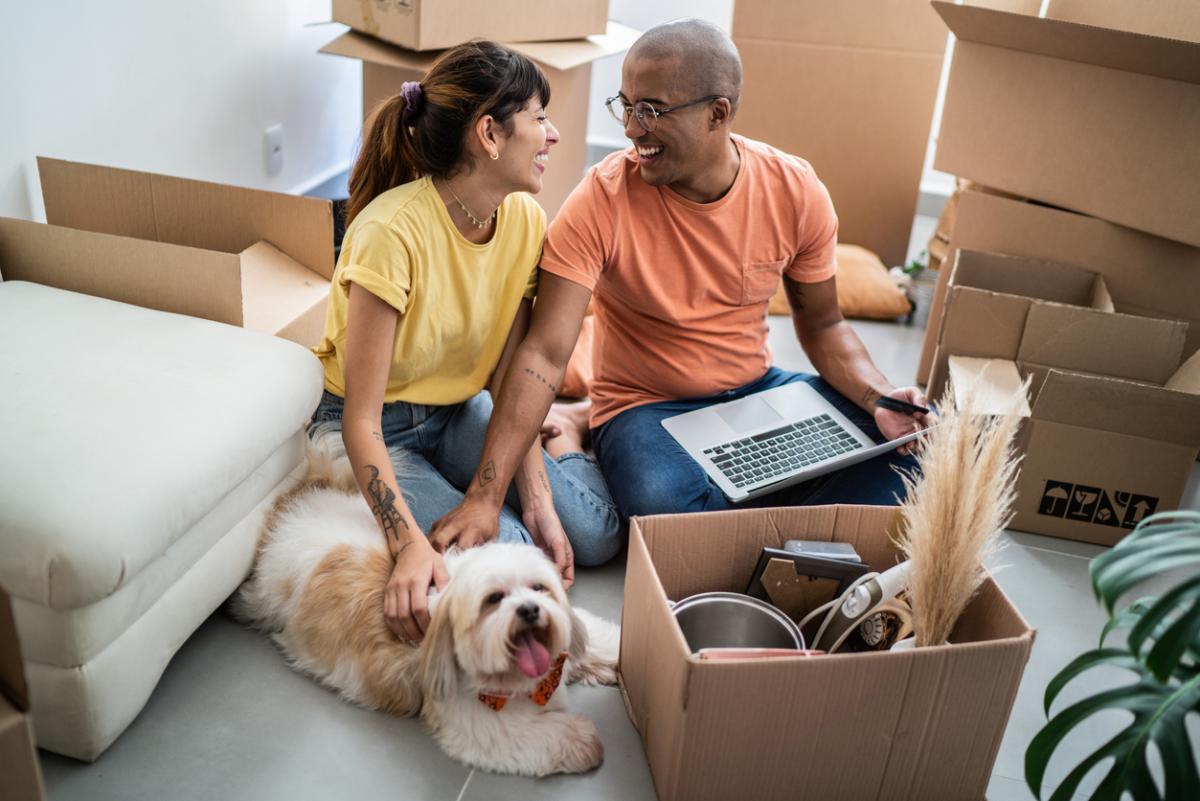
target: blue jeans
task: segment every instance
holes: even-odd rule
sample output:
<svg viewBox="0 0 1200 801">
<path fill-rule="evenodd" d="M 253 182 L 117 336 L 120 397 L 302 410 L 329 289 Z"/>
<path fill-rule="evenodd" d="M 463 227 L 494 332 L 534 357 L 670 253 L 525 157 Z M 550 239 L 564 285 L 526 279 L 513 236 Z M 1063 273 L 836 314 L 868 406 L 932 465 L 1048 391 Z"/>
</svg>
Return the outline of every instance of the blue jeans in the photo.
<svg viewBox="0 0 1200 801">
<path fill-rule="evenodd" d="M 733 504 L 707 476 L 702 467 L 660 426 L 663 419 L 712 404 L 737 399 L 749 394 L 796 381 L 806 381 L 877 443 L 885 440 L 870 416 L 816 375 L 791 373 L 772 367 L 759 379 L 744 386 L 702 398 L 656 402 L 625 410 L 593 430 L 594 450 L 621 516 L 710 511 L 740 508 L 834 504 L 895 505 L 904 497 L 904 486 L 894 467 L 916 470 L 916 459 L 893 451 L 839 471 L 797 484 L 740 504 Z"/>
<path fill-rule="evenodd" d="M 440 406 L 395 402 L 383 404 L 381 428 L 404 499 L 421 529 L 428 534 L 434 522 L 457 507 L 477 469 L 494 403 L 486 390 L 460 404 Z M 555 459 L 542 452 L 556 510 L 574 552 L 576 565 L 589 566 L 605 563 L 619 551 L 624 542 L 619 518 L 607 488 L 593 457 L 583 454 L 568 454 Z M 500 516 L 499 541 L 532 543 L 532 538 L 521 520 L 519 494 L 511 486 Z M 325 391 L 314 415 L 310 432 L 341 427 L 344 399 Z"/>
</svg>

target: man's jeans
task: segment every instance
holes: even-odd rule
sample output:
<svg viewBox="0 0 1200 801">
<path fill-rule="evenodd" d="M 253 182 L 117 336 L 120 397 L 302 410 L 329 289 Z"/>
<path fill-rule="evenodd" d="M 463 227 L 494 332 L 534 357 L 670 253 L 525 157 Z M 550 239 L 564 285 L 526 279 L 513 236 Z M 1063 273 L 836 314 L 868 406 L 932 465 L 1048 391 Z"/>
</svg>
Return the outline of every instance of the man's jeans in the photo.
<svg viewBox="0 0 1200 801">
<path fill-rule="evenodd" d="M 785 372 L 773 366 L 759 379 L 744 386 L 702 398 L 651 403 L 625 410 L 593 430 L 594 449 L 612 496 L 622 516 L 723 510 L 737 508 L 847 504 L 895 505 L 904 497 L 904 486 L 894 467 L 916 470 L 916 459 L 893 451 L 839 471 L 797 484 L 740 504 L 732 504 L 701 468 L 661 425 L 662 419 L 709 405 L 741 398 L 749 394 L 797 381 L 807 382 L 877 443 L 885 441 L 870 415 L 846 398 L 818 376 Z"/>
</svg>

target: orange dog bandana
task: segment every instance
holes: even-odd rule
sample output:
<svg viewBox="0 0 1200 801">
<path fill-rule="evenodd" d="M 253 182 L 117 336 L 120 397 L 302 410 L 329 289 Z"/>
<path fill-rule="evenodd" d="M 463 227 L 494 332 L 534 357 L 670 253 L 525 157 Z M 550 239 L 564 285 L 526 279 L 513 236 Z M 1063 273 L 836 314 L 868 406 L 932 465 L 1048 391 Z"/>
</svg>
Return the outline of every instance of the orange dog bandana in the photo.
<svg viewBox="0 0 1200 801">
<path fill-rule="evenodd" d="M 546 675 L 539 683 L 535 690 L 529 694 L 529 698 L 536 704 L 544 707 L 549 701 L 560 684 L 564 667 L 568 654 L 564 652 L 555 661 Z M 510 696 L 480 692 L 477 697 L 483 704 L 498 712 L 504 708 Z"/>
</svg>

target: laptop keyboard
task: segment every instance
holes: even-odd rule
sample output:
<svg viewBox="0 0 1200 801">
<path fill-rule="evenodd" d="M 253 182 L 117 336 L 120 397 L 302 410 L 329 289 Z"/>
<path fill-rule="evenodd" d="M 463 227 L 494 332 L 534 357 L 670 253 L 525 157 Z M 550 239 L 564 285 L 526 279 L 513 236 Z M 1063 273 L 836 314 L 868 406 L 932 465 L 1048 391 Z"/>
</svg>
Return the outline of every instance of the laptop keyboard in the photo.
<svg viewBox="0 0 1200 801">
<path fill-rule="evenodd" d="M 805 420 L 746 438 L 731 441 L 703 451 L 734 486 L 742 488 L 792 473 L 799 469 L 858 449 L 861 445 L 845 429 L 826 413 Z"/>
</svg>

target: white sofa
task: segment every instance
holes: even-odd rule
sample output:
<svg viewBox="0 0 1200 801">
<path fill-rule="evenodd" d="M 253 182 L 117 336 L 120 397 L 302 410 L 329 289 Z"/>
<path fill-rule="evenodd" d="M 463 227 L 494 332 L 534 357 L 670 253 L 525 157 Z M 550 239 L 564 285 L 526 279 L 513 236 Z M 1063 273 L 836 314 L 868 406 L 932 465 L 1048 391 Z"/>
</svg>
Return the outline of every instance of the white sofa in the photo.
<svg viewBox="0 0 1200 801">
<path fill-rule="evenodd" d="M 303 454 L 304 428 L 321 395 L 321 369 L 315 357 L 300 345 L 267 335 L 192 317 L 156 311 L 22 281 L 0 282 L 0 582 L 11 594 L 31 693 L 34 725 L 39 747 L 91 761 L 107 748 L 141 711 L 170 659 L 192 632 L 233 592 L 249 571 L 263 514 L 275 495 L 291 483 Z"/>
</svg>

